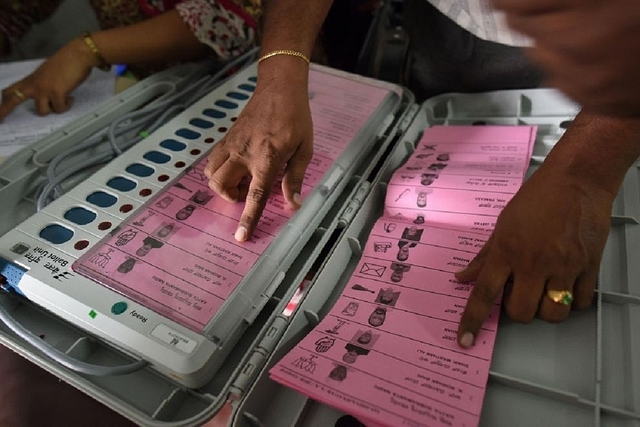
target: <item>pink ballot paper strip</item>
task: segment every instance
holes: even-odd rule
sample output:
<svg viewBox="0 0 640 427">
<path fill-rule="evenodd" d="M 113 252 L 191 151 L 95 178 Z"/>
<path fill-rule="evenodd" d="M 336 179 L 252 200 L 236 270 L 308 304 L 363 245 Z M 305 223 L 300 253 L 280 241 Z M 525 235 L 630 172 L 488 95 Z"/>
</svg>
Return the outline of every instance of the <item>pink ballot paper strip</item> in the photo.
<svg viewBox="0 0 640 427">
<path fill-rule="evenodd" d="M 472 286 L 456 281 L 453 274 L 468 264 L 486 242 L 501 210 L 522 183 L 532 150 L 536 128 L 528 126 L 440 126 L 427 129 L 413 154 L 394 174 L 388 186 L 384 215 L 373 226 L 360 261 L 337 302 L 320 324 L 270 370 L 274 380 L 357 417 L 368 426 L 474 426 L 478 425 L 497 329 L 500 303 L 496 302 L 472 349 L 462 349 L 456 342 L 457 327 Z"/>
<path fill-rule="evenodd" d="M 249 271 L 263 252 L 293 214 L 286 204 L 278 180 L 273 186 L 271 195 L 255 232 L 249 241 L 240 244 L 233 237 L 243 209 L 243 203 L 230 204 L 210 191 L 204 171 L 207 160 L 204 158 L 191 167 L 176 181 L 160 192 L 140 211 L 82 257 L 73 265 L 74 270 L 103 284 L 158 312 L 184 326 L 198 332 L 202 331 Z M 309 87 L 310 104 L 314 126 L 314 155 L 306 174 L 302 196 L 307 196 L 389 94 L 389 90 L 311 70 Z"/>
</svg>

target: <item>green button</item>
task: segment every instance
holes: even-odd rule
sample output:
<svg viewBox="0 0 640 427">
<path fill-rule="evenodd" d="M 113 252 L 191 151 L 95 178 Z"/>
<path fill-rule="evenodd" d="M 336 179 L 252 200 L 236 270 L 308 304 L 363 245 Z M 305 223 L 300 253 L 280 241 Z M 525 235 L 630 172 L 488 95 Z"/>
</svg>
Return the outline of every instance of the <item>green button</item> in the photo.
<svg viewBox="0 0 640 427">
<path fill-rule="evenodd" d="M 126 302 L 122 301 L 114 304 L 111 308 L 111 312 L 116 315 L 119 315 L 123 313 L 127 310 L 128 306 Z"/>
</svg>

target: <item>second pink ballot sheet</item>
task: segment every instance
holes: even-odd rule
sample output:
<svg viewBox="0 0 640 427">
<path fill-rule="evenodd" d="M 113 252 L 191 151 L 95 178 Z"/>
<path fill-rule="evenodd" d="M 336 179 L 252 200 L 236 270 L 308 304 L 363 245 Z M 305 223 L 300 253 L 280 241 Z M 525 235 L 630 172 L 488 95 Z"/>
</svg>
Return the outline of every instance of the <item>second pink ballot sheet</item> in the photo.
<svg viewBox="0 0 640 427">
<path fill-rule="evenodd" d="M 496 302 L 473 347 L 466 351 L 455 342 L 458 324 L 472 286 L 455 280 L 454 273 L 467 265 L 486 242 L 502 209 L 520 187 L 527 169 L 537 128 L 529 126 L 436 126 L 425 131 L 413 154 L 394 174 L 388 186 L 384 212 L 371 231 L 361 259 L 337 302 L 320 323 L 270 370 L 271 378 L 308 396 L 355 416 L 367 426 L 476 426 L 479 421 L 499 319 L 500 301 Z"/>
</svg>

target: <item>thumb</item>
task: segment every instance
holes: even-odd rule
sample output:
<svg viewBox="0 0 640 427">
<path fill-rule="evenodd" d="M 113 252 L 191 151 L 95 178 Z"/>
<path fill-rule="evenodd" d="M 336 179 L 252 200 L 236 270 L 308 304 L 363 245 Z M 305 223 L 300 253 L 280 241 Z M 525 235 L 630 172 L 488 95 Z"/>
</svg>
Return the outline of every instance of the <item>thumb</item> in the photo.
<svg viewBox="0 0 640 427">
<path fill-rule="evenodd" d="M 299 209 L 302 203 L 301 197 L 302 185 L 307 167 L 312 157 L 312 152 L 307 153 L 307 152 L 299 149 L 291 158 L 287 164 L 282 183 L 282 189 L 286 202 L 294 209 Z"/>
</svg>

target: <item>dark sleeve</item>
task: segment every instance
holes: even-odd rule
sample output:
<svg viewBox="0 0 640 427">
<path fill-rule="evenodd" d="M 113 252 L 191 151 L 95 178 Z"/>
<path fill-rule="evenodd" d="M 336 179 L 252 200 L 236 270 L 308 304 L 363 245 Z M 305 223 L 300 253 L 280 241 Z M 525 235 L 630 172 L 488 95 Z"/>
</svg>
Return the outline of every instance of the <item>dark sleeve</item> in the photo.
<svg viewBox="0 0 640 427">
<path fill-rule="evenodd" d="M 9 50 L 30 30 L 33 25 L 43 21 L 52 15 L 63 0 L 49 0 L 45 1 L 31 0 L 15 0 L 10 2 L 0 2 L 0 30 L 4 35 Z"/>
</svg>

